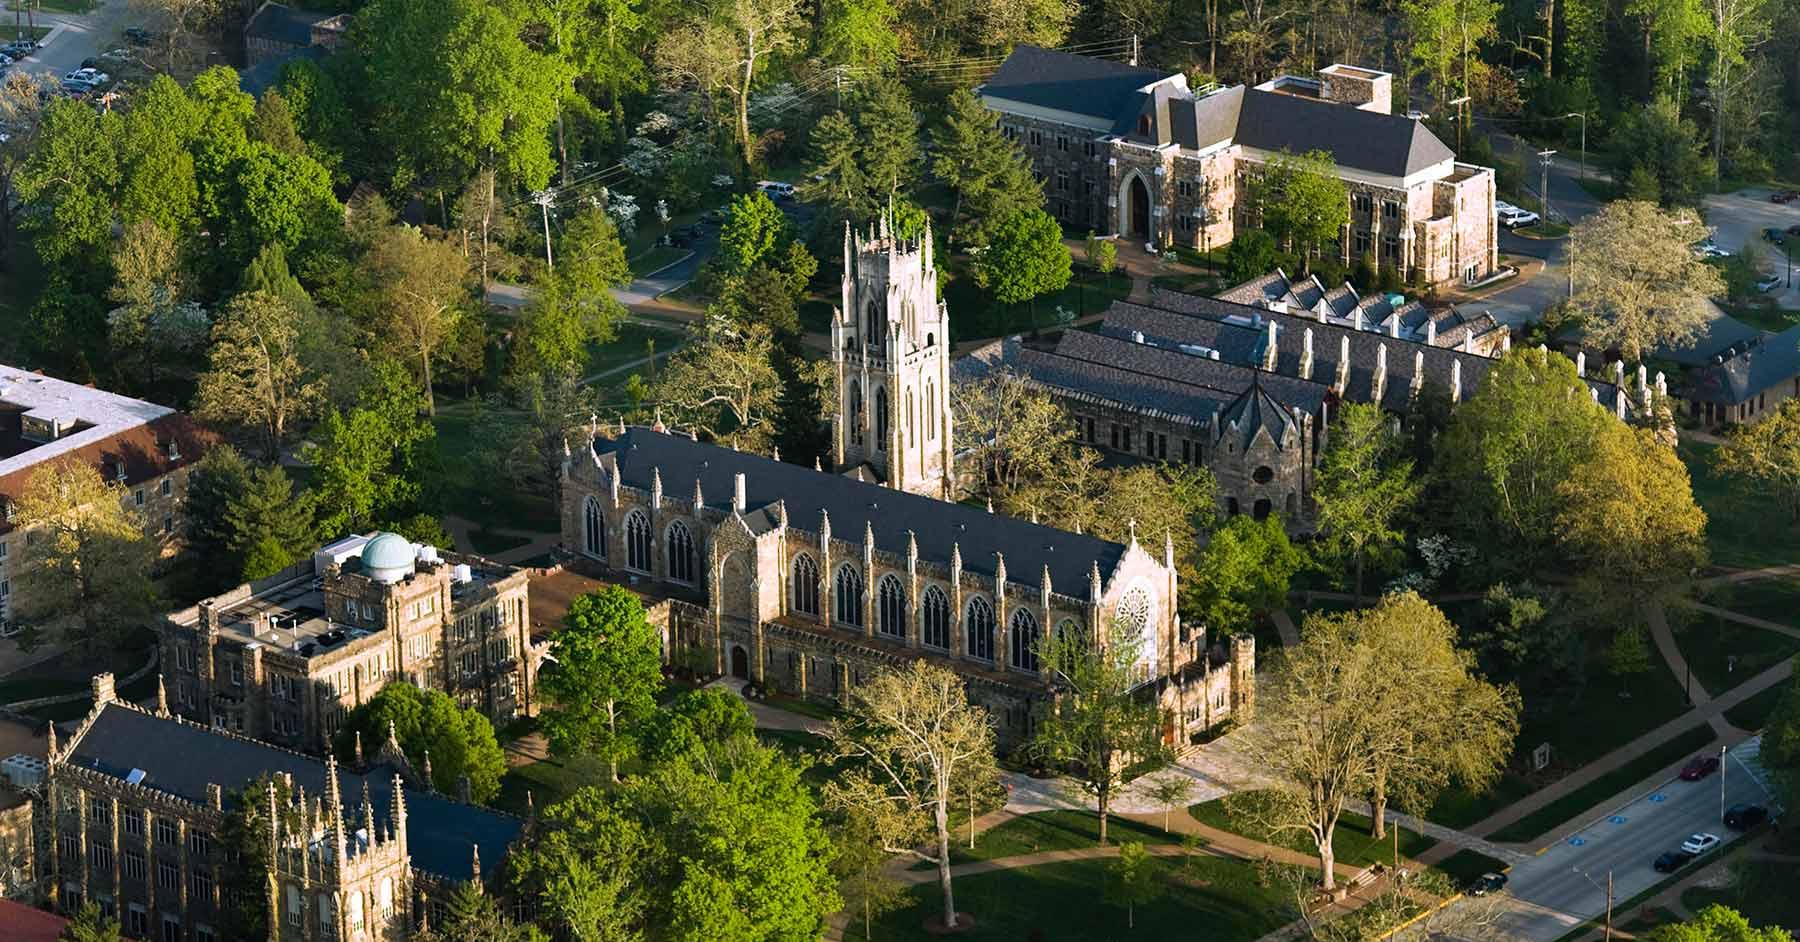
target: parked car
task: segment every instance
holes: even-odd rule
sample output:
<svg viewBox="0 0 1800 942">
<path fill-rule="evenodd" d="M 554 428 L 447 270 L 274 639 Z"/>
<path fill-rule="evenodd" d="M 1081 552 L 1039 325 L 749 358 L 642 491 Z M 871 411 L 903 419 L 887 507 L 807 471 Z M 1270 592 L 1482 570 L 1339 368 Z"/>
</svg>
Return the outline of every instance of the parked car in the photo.
<svg viewBox="0 0 1800 942">
<path fill-rule="evenodd" d="M 1695 256 L 1702 259 L 1715 258 L 1730 258 L 1732 253 L 1720 246 L 1714 240 L 1709 238 L 1695 244 L 1691 248 Z"/>
<path fill-rule="evenodd" d="M 1508 881 L 1508 877 L 1505 873 L 1489 872 L 1476 879 L 1468 888 L 1467 893 L 1471 896 L 1481 896 L 1503 889 Z"/>
<path fill-rule="evenodd" d="M 1535 212 L 1514 206 L 1510 206 L 1503 210 L 1497 210 L 1496 216 L 1499 224 L 1508 229 L 1515 229 L 1525 226 L 1534 225 L 1541 221 L 1541 217 Z"/>
<path fill-rule="evenodd" d="M 1770 197 L 1770 201 L 1779 204 L 1786 204 L 1800 198 L 1800 191 L 1792 190 L 1774 192 Z"/>
<path fill-rule="evenodd" d="M 1690 760 L 1682 769 L 1679 774 L 1680 779 L 1687 781 L 1697 781 L 1704 778 L 1717 771 L 1721 765 L 1718 757 L 1713 755 L 1702 755 Z"/>
<path fill-rule="evenodd" d="M 1776 245 L 1785 245 L 1786 234 L 1783 230 L 1773 227 L 1768 227 L 1763 230 L 1762 235 L 1764 240 Z"/>
<path fill-rule="evenodd" d="M 795 197 L 797 190 L 793 184 L 779 181 L 768 181 L 759 181 L 757 186 L 759 190 L 768 194 L 772 199 L 791 199 Z"/>
<path fill-rule="evenodd" d="M 1770 274 L 1759 279 L 1756 283 L 1756 289 L 1760 292 L 1768 292 L 1772 291 L 1782 284 L 1782 278 L 1778 275 Z"/>
<path fill-rule="evenodd" d="M 150 44 L 155 38 L 151 31 L 141 26 L 134 26 L 125 29 L 123 35 L 125 40 L 135 45 L 145 46 Z"/>
<path fill-rule="evenodd" d="M 1718 836 L 1710 833 L 1695 833 L 1679 847 L 1683 853 L 1698 856 L 1713 850 L 1720 844 L 1721 840 Z"/>
<path fill-rule="evenodd" d="M 1741 831 L 1749 830 L 1759 825 L 1768 818 L 1768 812 L 1766 808 L 1759 805 L 1747 803 L 1742 803 L 1731 806 L 1725 813 L 1724 822 L 1728 828 Z"/>
<path fill-rule="evenodd" d="M 1660 873 L 1671 873 L 1693 860 L 1695 855 L 1680 851 L 1671 851 L 1660 854 L 1653 862 L 1653 869 Z"/>
<path fill-rule="evenodd" d="M 721 224 L 726 220 L 727 216 L 726 212 L 720 209 L 711 209 L 702 214 L 701 220 L 706 223 L 713 224 Z"/>
<path fill-rule="evenodd" d="M 0 46 L 0 51 L 16 59 L 28 56 L 38 48 L 38 44 L 33 40 L 17 40 Z"/>
<path fill-rule="evenodd" d="M 1800 224 L 1796 224 L 1788 227 L 1786 231 L 1789 236 L 1800 237 Z"/>
</svg>

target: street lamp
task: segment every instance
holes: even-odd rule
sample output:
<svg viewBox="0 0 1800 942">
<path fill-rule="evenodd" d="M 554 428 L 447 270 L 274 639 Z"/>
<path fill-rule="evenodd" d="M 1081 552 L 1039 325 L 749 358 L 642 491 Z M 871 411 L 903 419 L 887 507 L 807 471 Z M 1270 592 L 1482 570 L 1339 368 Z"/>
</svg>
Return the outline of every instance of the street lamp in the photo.
<svg viewBox="0 0 1800 942">
<path fill-rule="evenodd" d="M 1720 817 L 1722 824 L 1725 818 L 1726 774 L 1726 762 L 1728 746 L 1720 745 Z"/>
<path fill-rule="evenodd" d="M 1607 882 L 1604 888 L 1586 872 L 1576 867 L 1571 867 L 1572 872 L 1582 876 L 1598 889 L 1604 889 L 1606 896 L 1606 911 L 1604 927 L 1605 937 L 1605 942 L 1611 942 L 1612 936 L 1613 882 L 1613 873 L 1610 867 L 1607 873 Z"/>
<path fill-rule="evenodd" d="M 1469 119 L 1461 106 L 1468 104 L 1472 99 L 1466 95 L 1452 100 L 1446 104 L 1459 110 L 1452 116 L 1452 120 L 1457 122 L 1457 155 L 1460 159 L 1463 155 L 1463 127 Z"/>
<path fill-rule="evenodd" d="M 1580 179 L 1585 182 L 1585 129 L 1586 117 L 1585 113 L 1572 112 L 1561 116 L 1562 120 L 1573 117 L 1579 118 L 1581 122 L 1580 139 Z"/>
</svg>

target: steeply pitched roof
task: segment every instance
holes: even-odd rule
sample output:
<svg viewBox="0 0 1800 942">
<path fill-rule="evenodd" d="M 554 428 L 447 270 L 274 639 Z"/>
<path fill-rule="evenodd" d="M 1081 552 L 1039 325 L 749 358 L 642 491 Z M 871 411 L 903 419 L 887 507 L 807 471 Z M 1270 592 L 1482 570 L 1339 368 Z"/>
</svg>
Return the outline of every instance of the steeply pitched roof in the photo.
<svg viewBox="0 0 1800 942">
<path fill-rule="evenodd" d="M 738 472 L 745 475 L 747 510 L 760 511 L 784 501 L 791 526 L 816 532 L 822 511 L 829 514 L 834 536 L 859 542 L 871 526 L 877 548 L 904 554 L 909 530 L 914 534 L 921 558 L 949 565 L 953 545 L 959 545 L 964 569 L 992 576 L 998 554 L 1005 554 L 1010 582 L 1036 586 L 1046 565 L 1056 591 L 1079 597 L 1085 594 L 1091 569 L 1097 561 L 1102 577 L 1111 577 L 1127 547 L 1086 534 L 1077 534 L 964 505 L 942 501 L 648 429 L 635 426 L 614 439 L 596 439 L 594 452 L 617 457 L 622 484 L 649 490 L 656 470 L 670 493 L 688 494 L 697 478 L 709 503 L 730 500 Z"/>
<path fill-rule="evenodd" d="M 1720 364 L 1714 364 L 1690 375 L 1684 395 L 1690 399 L 1727 405 L 1736 405 L 1748 401 L 1767 390 L 1800 375 L 1800 325 L 1750 343 L 1747 347 Z"/>
<path fill-rule="evenodd" d="M 979 93 L 1011 101 L 1113 121 L 1134 104 L 1141 89 L 1174 74 L 1104 59 L 1077 55 L 1022 44 L 1016 46 L 1001 66 L 979 89 Z"/>
<path fill-rule="evenodd" d="M 122 780 L 135 769 L 145 772 L 141 785 L 203 805 L 209 801 L 208 786 L 217 783 L 228 797 L 264 772 L 289 773 L 310 795 L 325 795 L 325 766 L 320 760 L 174 718 L 159 717 L 117 702 L 106 704 L 87 731 L 72 745 L 66 761 Z M 478 845 L 485 878 L 497 874 L 507 850 L 523 829 L 523 820 L 480 807 L 465 805 L 433 794 L 406 789 L 407 845 L 413 866 L 450 879 L 468 879 L 472 865 L 471 844 Z M 365 776 L 339 768 L 339 786 L 348 813 L 359 802 L 366 779 L 378 824 L 387 824 L 394 779 L 391 772 L 380 769 Z"/>
<path fill-rule="evenodd" d="M 255 12 L 245 27 L 245 38 L 263 39 L 295 46 L 307 46 L 312 44 L 312 28 L 314 24 L 332 18 L 335 14 L 300 9 L 273 2 L 266 2 Z"/>
<path fill-rule="evenodd" d="M 1297 431 L 1294 419 L 1287 409 L 1257 383 L 1253 383 L 1250 389 L 1245 390 L 1223 413 L 1218 431 L 1221 436 L 1232 435 L 1236 437 L 1236 446 L 1239 451 L 1247 450 L 1254 442 L 1259 432 L 1266 432 L 1277 447 L 1286 447 L 1290 442 L 1290 433 Z"/>
<path fill-rule="evenodd" d="M 1246 91 L 1235 135 L 1235 143 L 1268 151 L 1284 150 L 1297 154 L 1313 150 L 1328 151 L 1339 165 L 1400 178 L 1454 158 L 1454 153 L 1421 123 L 1400 115 L 1392 115 L 1285 94 L 1252 89 Z"/>
</svg>

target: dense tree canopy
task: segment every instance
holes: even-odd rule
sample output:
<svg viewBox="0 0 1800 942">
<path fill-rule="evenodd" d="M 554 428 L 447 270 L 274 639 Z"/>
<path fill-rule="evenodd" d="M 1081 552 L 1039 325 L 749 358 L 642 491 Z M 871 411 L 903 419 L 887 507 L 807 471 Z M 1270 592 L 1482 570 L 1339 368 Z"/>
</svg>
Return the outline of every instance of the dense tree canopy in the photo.
<svg viewBox="0 0 1800 942">
<path fill-rule="evenodd" d="M 461 706 L 440 690 L 423 690 L 408 683 L 398 682 L 389 684 L 346 716 L 334 740 L 335 751 L 345 760 L 354 760 L 356 739 L 360 735 L 365 755 L 373 755 L 388 739 L 391 729 L 408 761 L 420 772 L 429 760 L 433 788 L 447 795 L 460 795 L 466 778 L 470 799 L 484 803 L 497 795 L 506 764 L 492 725 L 479 708 Z"/>
</svg>

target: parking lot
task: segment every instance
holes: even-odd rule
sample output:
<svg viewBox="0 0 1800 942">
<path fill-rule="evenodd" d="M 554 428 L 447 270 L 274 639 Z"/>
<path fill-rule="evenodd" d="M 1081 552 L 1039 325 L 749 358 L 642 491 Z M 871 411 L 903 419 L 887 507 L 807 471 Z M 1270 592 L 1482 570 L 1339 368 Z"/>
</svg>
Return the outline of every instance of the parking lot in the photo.
<svg viewBox="0 0 1800 942">
<path fill-rule="evenodd" d="M 1786 249 L 1792 249 L 1796 269 L 1791 287 L 1784 278 L 1783 284 L 1770 293 L 1781 307 L 1800 310 L 1800 236 L 1787 236 L 1788 245 L 1784 248 L 1765 241 L 1762 234 L 1766 228 L 1786 229 L 1800 224 L 1800 199 L 1781 206 L 1770 201 L 1771 189 L 1754 186 L 1731 194 L 1708 196 L 1705 200 L 1705 214 L 1717 244 L 1733 253 L 1741 252 L 1746 245 L 1755 246 L 1759 268 L 1766 273 L 1783 275 L 1787 260 Z"/>
</svg>

